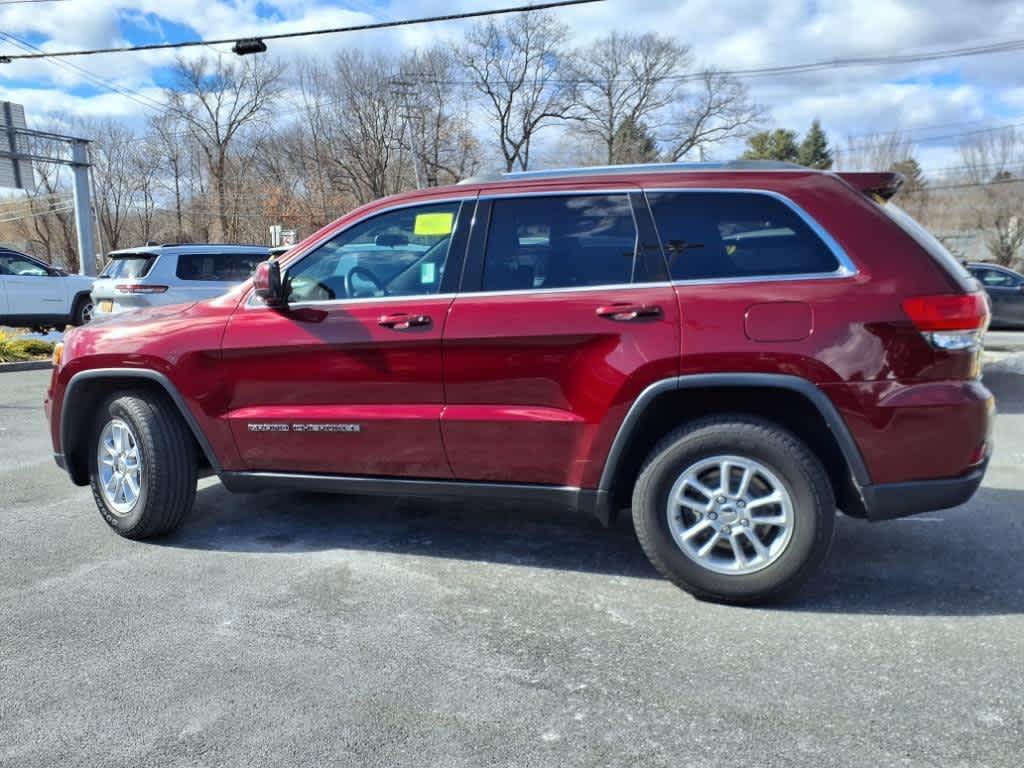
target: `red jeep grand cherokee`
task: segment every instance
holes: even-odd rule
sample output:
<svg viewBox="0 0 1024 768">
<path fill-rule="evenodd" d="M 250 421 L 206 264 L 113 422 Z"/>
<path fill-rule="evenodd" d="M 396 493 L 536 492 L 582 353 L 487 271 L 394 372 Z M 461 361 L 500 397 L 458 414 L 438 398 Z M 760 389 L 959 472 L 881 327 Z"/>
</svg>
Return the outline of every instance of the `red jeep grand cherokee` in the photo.
<svg viewBox="0 0 1024 768">
<path fill-rule="evenodd" d="M 261 264 L 252 282 L 214 300 L 129 314 L 69 331 L 47 398 L 55 457 L 77 485 L 90 484 L 103 519 L 123 537 L 144 538 L 171 531 L 193 504 L 198 473 L 209 467 L 231 491 L 284 488 L 376 494 L 550 501 L 589 511 L 605 521 L 630 506 L 639 542 L 660 573 L 699 597 L 751 603 L 780 596 L 814 573 L 828 552 L 836 510 L 875 521 L 961 504 L 978 488 L 989 456 L 993 398 L 979 380 L 981 338 L 990 314 L 981 289 L 934 238 L 887 200 L 902 182 L 898 174 L 821 172 L 777 164 L 733 163 L 721 165 L 667 165 L 518 173 L 401 195 L 356 209 L 274 261 Z"/>
</svg>

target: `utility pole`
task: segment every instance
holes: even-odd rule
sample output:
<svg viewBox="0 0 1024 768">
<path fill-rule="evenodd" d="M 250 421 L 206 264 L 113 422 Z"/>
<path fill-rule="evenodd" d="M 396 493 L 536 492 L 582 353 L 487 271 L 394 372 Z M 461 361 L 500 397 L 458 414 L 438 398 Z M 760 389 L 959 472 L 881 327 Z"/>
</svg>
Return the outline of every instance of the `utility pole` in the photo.
<svg viewBox="0 0 1024 768">
<path fill-rule="evenodd" d="M 413 117 L 411 104 L 410 100 L 414 92 L 414 83 L 394 76 L 390 82 L 393 91 L 402 102 L 404 112 L 402 116 L 404 122 L 402 134 L 408 131 L 410 152 L 412 157 L 417 189 L 423 188 L 423 184 L 416 145 L 412 122 Z"/>
<path fill-rule="evenodd" d="M 71 139 L 72 157 L 72 167 L 74 180 L 73 189 L 77 243 L 78 248 L 81 274 L 91 276 L 96 275 L 96 252 L 93 239 L 89 174 L 88 143 L 83 139 Z"/>
</svg>

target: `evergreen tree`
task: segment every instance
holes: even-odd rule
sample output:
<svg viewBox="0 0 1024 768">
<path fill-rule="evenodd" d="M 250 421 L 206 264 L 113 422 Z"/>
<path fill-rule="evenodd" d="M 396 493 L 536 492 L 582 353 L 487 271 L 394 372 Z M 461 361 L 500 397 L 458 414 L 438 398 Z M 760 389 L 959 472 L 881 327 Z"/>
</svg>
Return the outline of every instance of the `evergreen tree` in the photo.
<svg viewBox="0 0 1024 768">
<path fill-rule="evenodd" d="M 814 119 L 810 128 L 800 144 L 797 161 L 802 165 L 811 168 L 825 170 L 830 169 L 833 164 L 833 154 L 828 144 L 826 135 L 818 119 Z"/>
<path fill-rule="evenodd" d="M 890 169 L 903 175 L 905 180 L 901 190 L 901 198 L 922 194 L 925 190 L 927 183 L 919 163 L 914 157 L 909 157 L 903 160 L 893 163 Z"/>
<path fill-rule="evenodd" d="M 774 160 L 790 162 L 798 161 L 799 151 L 796 132 L 784 129 L 776 129 L 772 131 L 763 131 L 750 136 L 747 140 L 748 149 L 743 154 L 743 159 L 756 160 Z"/>
<path fill-rule="evenodd" d="M 614 164 L 632 164 L 656 162 L 659 156 L 657 144 L 655 140 L 644 123 L 627 118 L 621 124 L 614 134 L 612 159 Z"/>
</svg>

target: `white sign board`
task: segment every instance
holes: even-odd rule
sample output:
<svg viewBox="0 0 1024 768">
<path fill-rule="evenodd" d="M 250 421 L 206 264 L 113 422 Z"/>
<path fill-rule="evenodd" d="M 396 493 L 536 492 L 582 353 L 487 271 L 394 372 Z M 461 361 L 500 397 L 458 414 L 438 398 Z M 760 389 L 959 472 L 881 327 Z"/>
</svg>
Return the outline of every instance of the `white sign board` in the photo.
<svg viewBox="0 0 1024 768">
<path fill-rule="evenodd" d="M 28 189 L 34 185 L 31 161 L 15 159 L 12 155 L 29 153 L 28 137 L 15 131 L 27 129 L 23 105 L 5 101 L 0 103 L 0 188 Z"/>
</svg>

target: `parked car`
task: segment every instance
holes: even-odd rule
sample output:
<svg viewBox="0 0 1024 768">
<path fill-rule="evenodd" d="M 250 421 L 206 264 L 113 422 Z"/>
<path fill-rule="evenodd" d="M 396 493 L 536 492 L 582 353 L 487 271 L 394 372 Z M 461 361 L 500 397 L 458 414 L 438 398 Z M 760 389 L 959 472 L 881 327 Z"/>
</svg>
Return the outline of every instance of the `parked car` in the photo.
<svg viewBox="0 0 1024 768">
<path fill-rule="evenodd" d="M 118 250 L 109 254 L 109 260 L 93 286 L 92 293 L 96 317 L 102 317 L 133 309 L 203 300 L 221 295 L 234 286 L 250 278 L 257 264 L 268 258 L 271 249 L 261 246 L 226 244 L 166 244 Z"/>
<path fill-rule="evenodd" d="M 551 502 L 593 512 L 604 523 L 629 507 L 641 546 L 660 573 L 700 597 L 738 603 L 778 598 L 814 574 L 829 550 L 837 508 L 854 517 L 883 520 L 961 504 L 978 488 L 990 456 L 993 398 L 979 379 L 981 339 L 989 318 L 985 296 L 960 263 L 889 199 L 903 180 L 897 173 L 825 173 L 797 166 L 745 164 L 675 165 L 517 173 L 383 199 L 352 212 L 256 271 L 253 280 L 218 298 L 74 330 L 59 353 L 46 402 L 56 460 L 78 485 L 90 484 L 102 518 L 123 537 L 144 538 L 174 530 L 192 506 L 198 473 L 208 467 L 230 491 L 277 489 Z"/>
<path fill-rule="evenodd" d="M 1024 328 L 1024 275 L 996 264 L 980 262 L 967 264 L 968 271 L 982 284 L 990 299 L 992 316 L 991 323 L 992 328 Z"/>
<path fill-rule="evenodd" d="M 29 327 L 38 330 L 68 325 L 83 325 L 91 319 L 93 310 L 90 292 L 94 277 L 75 275 L 14 250 L 0 247 L 0 324 Z"/>
</svg>

